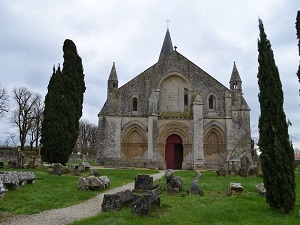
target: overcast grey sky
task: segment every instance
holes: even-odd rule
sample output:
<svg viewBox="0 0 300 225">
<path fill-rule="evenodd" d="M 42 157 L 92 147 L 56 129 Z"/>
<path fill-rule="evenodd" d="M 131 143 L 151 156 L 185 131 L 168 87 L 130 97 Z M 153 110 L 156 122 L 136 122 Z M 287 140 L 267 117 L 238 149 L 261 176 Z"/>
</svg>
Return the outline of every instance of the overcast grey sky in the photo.
<svg viewBox="0 0 300 225">
<path fill-rule="evenodd" d="M 83 118 L 95 124 L 99 121 L 97 115 L 106 99 L 107 81 L 113 62 L 115 62 L 120 86 L 127 82 L 157 62 L 167 26 L 166 20 L 170 20 L 169 28 L 173 44 L 177 46 L 178 51 L 212 76 L 228 87 L 234 60 L 243 82 L 243 93 L 251 109 L 251 124 L 256 131 L 259 113 L 257 74 L 258 66 L 257 60 L 258 16 L 263 20 L 266 33 L 272 45 L 276 63 L 279 69 L 285 98 L 284 108 L 287 116 L 292 123 L 289 132 L 295 147 L 300 148 L 300 128 L 298 82 L 296 75 L 299 62 L 295 25 L 297 10 L 299 10 L 299 2 L 292 0 L 214 0 L 210 1 L 198 0 L 128 0 L 124 1 L 120 0 L 81 0 L 0 0 L 0 59 L 1 77 L 0 84 L 8 90 L 11 95 L 12 88 L 24 86 L 33 91 L 45 96 L 54 64 L 63 63 L 63 56 L 62 45 L 66 38 L 73 40 L 82 59 L 84 68 L 86 88 L 84 99 Z M 10 114 L 6 114 L 6 118 L 0 118 L 0 143 L 4 142 L 8 136 L 8 132 L 15 132 L 8 124 Z M 257 130 L 253 135 L 258 136 Z"/>
</svg>

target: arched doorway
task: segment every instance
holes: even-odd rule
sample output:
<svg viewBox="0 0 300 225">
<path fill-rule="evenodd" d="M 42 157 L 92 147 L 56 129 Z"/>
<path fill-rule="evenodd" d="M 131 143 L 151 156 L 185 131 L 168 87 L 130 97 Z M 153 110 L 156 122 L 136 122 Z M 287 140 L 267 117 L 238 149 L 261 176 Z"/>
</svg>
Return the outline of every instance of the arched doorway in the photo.
<svg viewBox="0 0 300 225">
<path fill-rule="evenodd" d="M 167 169 L 182 169 L 183 153 L 183 148 L 182 141 L 181 137 L 175 134 L 173 134 L 169 136 L 166 141 L 165 155 L 166 165 Z"/>
</svg>

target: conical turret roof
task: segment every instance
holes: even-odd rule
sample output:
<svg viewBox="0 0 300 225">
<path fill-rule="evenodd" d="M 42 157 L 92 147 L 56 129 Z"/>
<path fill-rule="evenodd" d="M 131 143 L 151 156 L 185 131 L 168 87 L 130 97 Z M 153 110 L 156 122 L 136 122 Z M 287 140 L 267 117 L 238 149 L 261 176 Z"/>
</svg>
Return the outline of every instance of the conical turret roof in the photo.
<svg viewBox="0 0 300 225">
<path fill-rule="evenodd" d="M 230 82 L 237 81 L 241 81 L 241 79 L 238 71 L 236 65 L 235 61 L 234 63 L 232 73 L 230 80 Z"/>
<path fill-rule="evenodd" d="M 118 79 L 115 66 L 115 62 L 113 62 L 113 65 L 111 70 L 110 75 L 108 80 L 114 81 L 118 81 Z"/>
<path fill-rule="evenodd" d="M 171 52 L 175 51 L 173 49 L 173 47 L 170 34 L 169 31 L 169 29 L 167 29 L 166 33 L 162 47 L 159 58 L 158 62 L 160 60 L 171 53 Z"/>
</svg>

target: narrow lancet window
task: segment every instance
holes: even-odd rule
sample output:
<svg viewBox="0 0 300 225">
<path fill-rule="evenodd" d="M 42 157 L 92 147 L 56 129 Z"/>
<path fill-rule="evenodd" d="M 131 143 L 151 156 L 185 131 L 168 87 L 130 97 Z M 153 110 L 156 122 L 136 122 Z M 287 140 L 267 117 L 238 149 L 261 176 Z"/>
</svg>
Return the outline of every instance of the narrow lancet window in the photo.
<svg viewBox="0 0 300 225">
<path fill-rule="evenodd" d="M 213 95 L 212 94 L 209 98 L 209 108 L 210 110 L 214 110 L 215 108 L 215 99 Z"/>
<path fill-rule="evenodd" d="M 132 111 L 137 111 L 137 98 L 134 97 L 132 101 Z"/>
</svg>

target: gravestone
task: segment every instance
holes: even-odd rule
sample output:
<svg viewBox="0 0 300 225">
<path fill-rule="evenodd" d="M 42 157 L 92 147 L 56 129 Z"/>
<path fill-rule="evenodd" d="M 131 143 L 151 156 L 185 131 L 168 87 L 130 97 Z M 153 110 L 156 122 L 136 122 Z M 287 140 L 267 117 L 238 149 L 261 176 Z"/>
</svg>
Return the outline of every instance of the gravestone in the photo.
<svg viewBox="0 0 300 225">
<path fill-rule="evenodd" d="M 34 156 L 29 162 L 27 166 L 27 168 L 31 168 L 32 169 L 36 168 L 36 164 L 35 166 L 36 162 L 35 164 L 36 159 Z"/>
<path fill-rule="evenodd" d="M 133 201 L 131 205 L 131 211 L 133 214 L 142 215 L 148 215 L 151 207 L 153 206 L 156 207 L 160 207 L 160 197 L 157 191 L 158 190 L 149 190 L 142 194 L 138 194 L 134 195 Z"/>
<path fill-rule="evenodd" d="M 266 194 L 266 189 L 264 185 L 264 183 L 259 183 L 256 187 L 260 195 L 265 196 Z"/>
<path fill-rule="evenodd" d="M 140 174 L 135 177 L 134 188 L 136 190 L 149 190 L 153 189 L 153 177 L 152 177 L 148 174 Z"/>
<path fill-rule="evenodd" d="M 183 182 L 181 178 L 180 177 L 176 177 L 174 178 L 168 183 L 167 188 L 167 192 L 170 193 L 178 193 L 182 190 L 183 184 Z"/>
<path fill-rule="evenodd" d="M 5 193 L 7 190 L 4 186 L 2 181 L 0 178 L 0 200 L 4 197 Z"/>
<path fill-rule="evenodd" d="M 227 173 L 225 169 L 223 167 L 219 167 L 221 168 L 218 168 L 216 172 L 218 176 L 226 176 L 226 172 Z"/>
<path fill-rule="evenodd" d="M 26 157 L 24 153 L 23 152 L 19 152 L 17 156 L 17 163 L 16 168 L 23 169 L 24 168 L 25 158 Z"/>
<path fill-rule="evenodd" d="M 235 166 L 235 162 L 233 161 L 232 161 L 230 175 L 235 176 L 237 172 L 237 170 Z"/>
<path fill-rule="evenodd" d="M 111 211 L 115 210 L 119 210 L 126 204 L 127 204 L 134 199 L 133 195 L 130 189 L 126 189 L 128 190 L 121 191 L 114 194 L 105 194 L 101 206 L 103 212 Z"/>
<path fill-rule="evenodd" d="M 230 182 L 229 189 L 232 194 L 233 191 L 237 193 L 242 193 L 243 191 L 243 185 L 242 187 L 241 183 L 238 183 Z"/>
<path fill-rule="evenodd" d="M 15 190 L 19 188 L 19 182 L 20 182 L 17 175 L 15 173 L 9 172 L 1 172 L 0 175 L 0 179 L 5 187 L 6 189 L 10 189 Z"/>
<path fill-rule="evenodd" d="M 257 177 L 262 177 L 263 175 L 261 166 L 261 162 L 260 160 L 257 164 L 257 171 L 256 169 L 257 173 L 256 172 Z"/>
<path fill-rule="evenodd" d="M 248 177 L 249 169 L 249 168 L 251 164 L 251 163 L 248 157 L 244 155 L 241 159 L 241 167 L 239 171 L 239 175 L 243 177 Z"/>
<path fill-rule="evenodd" d="M 85 172 L 89 171 L 91 167 L 89 163 L 87 162 L 81 162 L 79 165 L 78 170 L 81 172 Z"/>
<path fill-rule="evenodd" d="M 89 173 L 91 177 L 92 175 L 95 176 L 100 176 L 101 175 L 99 171 L 94 169 L 90 169 Z"/>
<path fill-rule="evenodd" d="M 172 169 L 168 169 L 167 171 L 166 169 L 165 176 L 167 184 L 171 181 L 174 176 L 174 173 Z"/>
<path fill-rule="evenodd" d="M 78 184 L 78 189 L 83 190 L 101 190 L 106 188 L 110 185 L 110 181 L 107 176 L 102 176 L 98 177 L 92 176 L 88 176 L 90 177 L 81 178 L 79 179 Z"/>
<path fill-rule="evenodd" d="M 61 175 L 63 170 L 63 165 L 59 163 L 53 163 L 52 166 L 52 174 L 57 175 Z"/>
<path fill-rule="evenodd" d="M 195 174 L 194 179 L 193 179 L 190 187 L 188 191 L 188 195 L 189 194 L 201 195 L 201 197 L 204 193 L 202 189 L 199 189 L 198 182 L 201 177 L 201 173 L 197 171 Z"/>
</svg>

